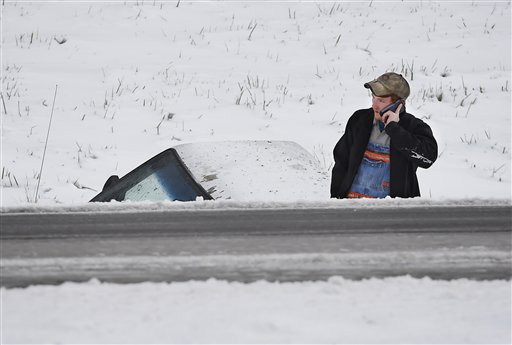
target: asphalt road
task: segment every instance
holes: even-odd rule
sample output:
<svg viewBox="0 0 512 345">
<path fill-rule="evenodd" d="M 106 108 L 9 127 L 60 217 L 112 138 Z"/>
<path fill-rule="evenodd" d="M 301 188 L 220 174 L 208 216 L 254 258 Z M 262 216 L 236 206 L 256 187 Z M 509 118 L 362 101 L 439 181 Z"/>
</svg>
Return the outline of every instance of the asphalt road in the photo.
<svg viewBox="0 0 512 345">
<path fill-rule="evenodd" d="M 93 278 L 120 283 L 150 281 L 177 281 L 214 278 L 248 282 L 262 279 L 283 281 L 316 280 L 338 275 L 353 279 L 406 275 L 439 279 L 469 278 L 474 279 L 511 279 L 511 220 L 512 208 L 508 206 L 468 207 L 368 207 L 329 209 L 273 209 L 158 211 L 148 212 L 8 214 L 1 214 L 1 285 L 8 287 L 36 284 L 56 284 L 66 281 L 85 281 Z"/>
</svg>

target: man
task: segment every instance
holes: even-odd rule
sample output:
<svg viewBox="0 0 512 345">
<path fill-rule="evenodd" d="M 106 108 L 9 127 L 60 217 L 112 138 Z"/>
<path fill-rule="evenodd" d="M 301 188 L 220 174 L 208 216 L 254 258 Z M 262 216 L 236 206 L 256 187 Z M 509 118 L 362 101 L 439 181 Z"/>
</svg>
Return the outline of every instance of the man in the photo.
<svg viewBox="0 0 512 345">
<path fill-rule="evenodd" d="M 405 198 L 421 196 L 416 173 L 417 167 L 428 168 L 433 164 L 437 157 L 437 144 L 430 127 L 421 120 L 406 112 L 405 107 L 405 101 L 410 93 L 409 83 L 399 74 L 393 73 L 385 73 L 376 79 L 364 84 L 364 87 L 370 89 L 372 94 L 372 108 L 357 110 L 348 121 L 345 132 L 333 150 L 335 163 L 332 171 L 331 190 L 331 198 L 384 198 L 388 196 Z M 394 104 L 399 104 L 396 110 L 388 110 L 384 109 Z"/>
</svg>

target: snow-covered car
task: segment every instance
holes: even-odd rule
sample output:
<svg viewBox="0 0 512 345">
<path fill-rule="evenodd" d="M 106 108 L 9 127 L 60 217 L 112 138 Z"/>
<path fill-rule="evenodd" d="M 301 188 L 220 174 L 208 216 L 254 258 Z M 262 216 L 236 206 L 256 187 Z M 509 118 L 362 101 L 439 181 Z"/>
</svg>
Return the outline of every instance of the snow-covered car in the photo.
<svg viewBox="0 0 512 345">
<path fill-rule="evenodd" d="M 240 201 L 288 201 L 326 199 L 329 194 L 329 177 L 326 169 L 321 167 L 320 162 L 302 147 L 296 143 L 288 141 L 225 141 L 184 144 L 167 149 L 136 168 L 121 178 L 112 175 L 105 184 L 102 191 L 90 201 L 96 202 L 121 201 L 161 201 L 165 200 L 192 201 L 199 199 L 228 199 Z"/>
</svg>

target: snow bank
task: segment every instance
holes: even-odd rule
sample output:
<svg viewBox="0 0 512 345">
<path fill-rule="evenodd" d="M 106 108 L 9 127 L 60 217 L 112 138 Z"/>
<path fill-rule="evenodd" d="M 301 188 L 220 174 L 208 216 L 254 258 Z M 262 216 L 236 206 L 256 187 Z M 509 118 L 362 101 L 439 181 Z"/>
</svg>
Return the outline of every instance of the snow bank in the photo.
<svg viewBox="0 0 512 345">
<path fill-rule="evenodd" d="M 209 201 L 201 200 L 193 202 L 173 202 L 169 201 L 157 202 L 131 202 L 87 203 L 72 205 L 38 205 L 31 203 L 22 204 L 18 206 L 4 207 L 0 208 L 0 213 L 48 213 L 71 212 L 92 212 L 96 213 L 107 212 L 139 212 L 162 211 L 206 210 L 247 209 L 290 209 L 313 208 L 346 208 L 369 207 L 478 207 L 501 206 L 510 206 L 512 202 L 508 199 L 438 199 L 414 198 L 412 199 L 388 198 L 384 199 L 366 199 L 352 200 L 346 199 L 340 200 L 336 199 L 328 200 L 324 199 L 318 200 L 305 200 L 293 202 L 249 201 L 244 202 L 225 200 L 213 200 Z"/>
<path fill-rule="evenodd" d="M 128 285 L 100 283 L 94 280 L 87 283 L 66 283 L 60 286 L 34 286 L 23 289 L 2 289 L 2 343 L 511 343 L 511 281 L 472 281 L 468 280 L 438 281 L 405 277 L 351 281 L 337 276 L 326 281 L 295 283 L 272 283 L 263 281 L 247 284 L 214 280 L 177 283 L 147 283 Z"/>
</svg>

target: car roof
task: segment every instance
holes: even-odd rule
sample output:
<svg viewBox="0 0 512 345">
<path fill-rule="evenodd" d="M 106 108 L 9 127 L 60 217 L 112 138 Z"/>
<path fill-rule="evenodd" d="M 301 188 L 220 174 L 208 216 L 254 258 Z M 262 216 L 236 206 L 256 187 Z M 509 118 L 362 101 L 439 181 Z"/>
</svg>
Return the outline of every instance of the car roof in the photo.
<svg viewBox="0 0 512 345">
<path fill-rule="evenodd" d="M 230 199 L 240 201 L 288 201 L 325 199 L 329 197 L 329 185 L 330 181 L 327 170 L 321 166 L 318 160 L 297 143 L 289 141 L 222 141 L 220 142 L 203 142 L 177 145 L 173 147 L 177 152 L 198 183 L 215 199 Z"/>
</svg>

